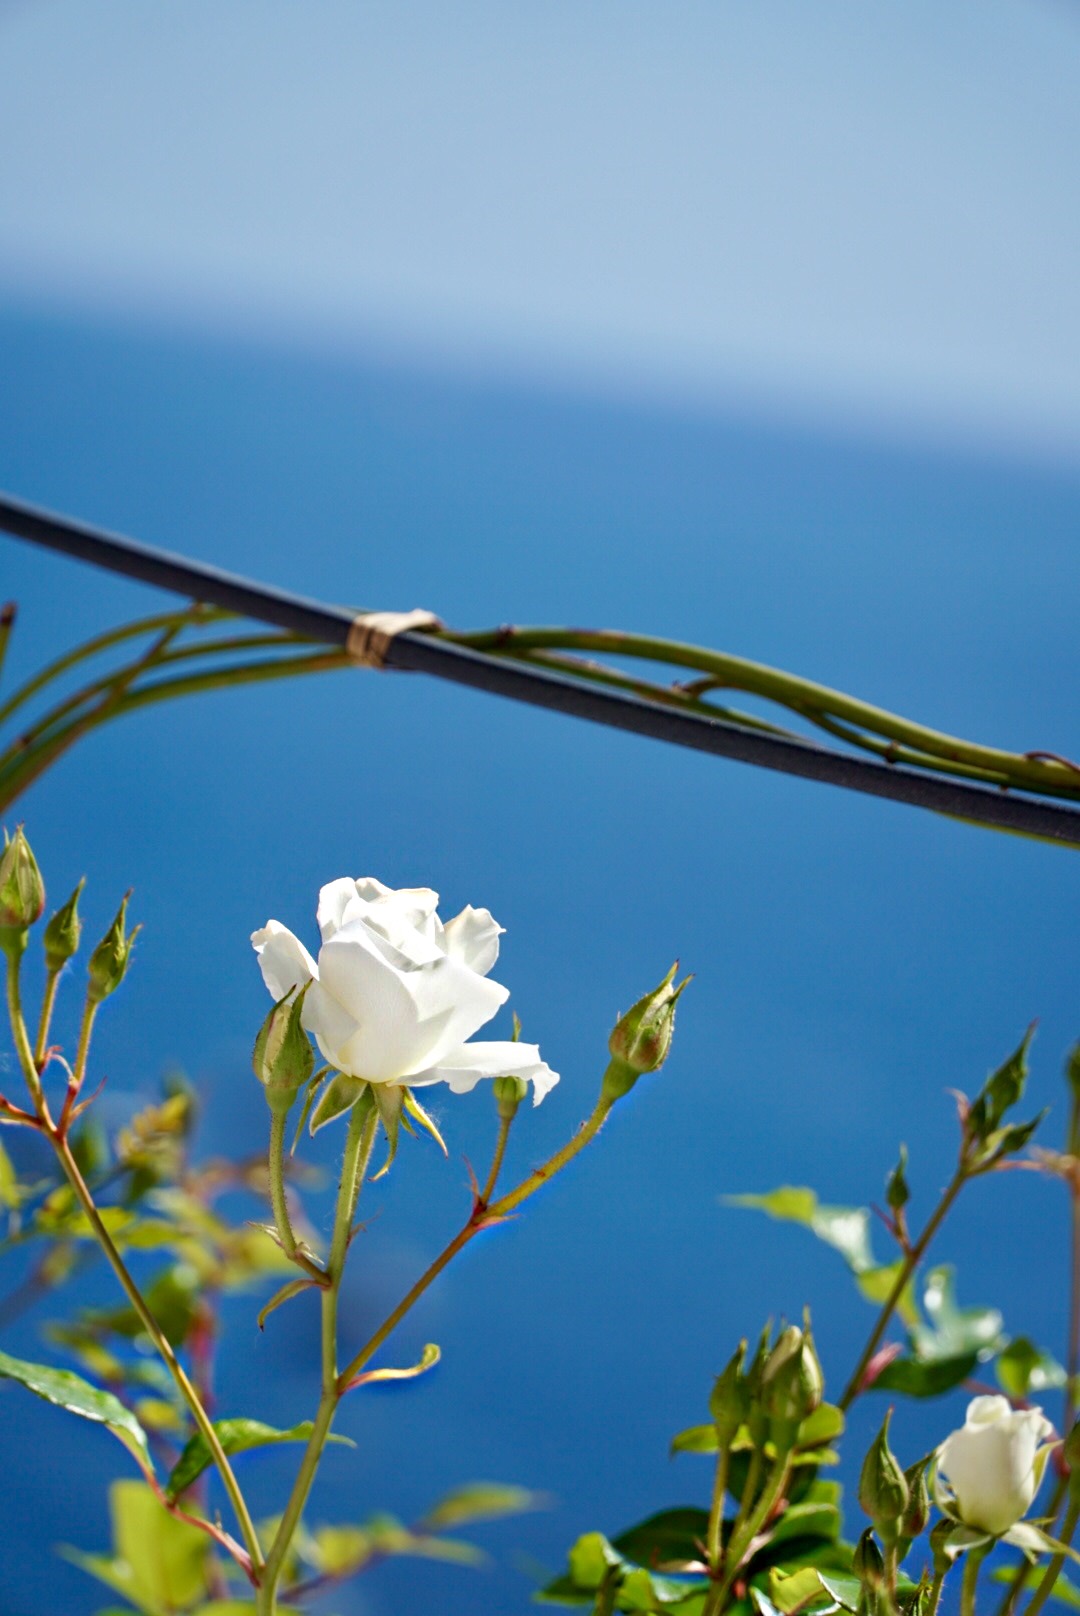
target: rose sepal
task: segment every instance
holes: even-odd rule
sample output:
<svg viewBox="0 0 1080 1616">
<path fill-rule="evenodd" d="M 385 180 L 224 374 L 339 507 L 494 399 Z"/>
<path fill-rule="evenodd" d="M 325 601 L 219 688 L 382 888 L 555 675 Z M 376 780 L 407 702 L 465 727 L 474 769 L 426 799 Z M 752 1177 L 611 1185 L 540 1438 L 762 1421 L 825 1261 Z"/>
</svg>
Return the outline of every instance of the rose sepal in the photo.
<svg viewBox="0 0 1080 1616">
<path fill-rule="evenodd" d="M 311 1115 L 309 1130 L 312 1137 L 324 1126 L 351 1108 L 363 1095 L 369 1085 L 363 1080 L 338 1071 L 330 1079 L 323 1090 Z"/>
</svg>

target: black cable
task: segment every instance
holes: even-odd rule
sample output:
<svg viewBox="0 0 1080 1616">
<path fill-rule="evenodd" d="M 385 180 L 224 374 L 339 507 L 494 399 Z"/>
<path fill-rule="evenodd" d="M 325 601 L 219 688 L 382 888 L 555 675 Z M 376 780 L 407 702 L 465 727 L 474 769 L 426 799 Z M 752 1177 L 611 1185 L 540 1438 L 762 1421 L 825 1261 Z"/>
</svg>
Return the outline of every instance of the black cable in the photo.
<svg viewBox="0 0 1080 1616">
<path fill-rule="evenodd" d="M 386 666 L 426 673 L 449 681 L 704 752 L 927 809 L 986 826 L 1025 833 L 1080 847 L 1080 810 L 985 787 L 933 777 L 912 769 L 851 756 L 812 742 L 751 731 L 723 719 L 683 711 L 613 690 L 586 686 L 561 673 L 498 658 L 426 634 L 402 633 L 391 640 Z M 310 640 L 344 647 L 354 615 L 348 609 L 320 603 L 87 526 L 0 494 L 0 531 L 139 581 L 288 630 Z"/>
</svg>

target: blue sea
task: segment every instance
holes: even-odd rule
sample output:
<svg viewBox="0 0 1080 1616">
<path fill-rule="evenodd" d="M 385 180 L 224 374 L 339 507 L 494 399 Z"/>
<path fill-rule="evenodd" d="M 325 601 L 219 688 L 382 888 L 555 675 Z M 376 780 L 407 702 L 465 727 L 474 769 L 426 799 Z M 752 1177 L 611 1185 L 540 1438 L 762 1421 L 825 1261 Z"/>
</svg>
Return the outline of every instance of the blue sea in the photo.
<svg viewBox="0 0 1080 1616">
<path fill-rule="evenodd" d="M 598 1141 L 515 1222 L 480 1238 L 409 1319 L 382 1361 L 407 1364 L 427 1340 L 442 1345 L 442 1365 L 418 1384 L 355 1392 L 340 1423 L 358 1447 L 329 1453 L 310 1512 L 313 1522 L 354 1523 L 379 1510 L 410 1520 L 451 1485 L 479 1478 L 522 1483 L 546 1494 L 547 1508 L 475 1532 L 492 1557 L 487 1570 L 393 1561 L 315 1607 L 323 1616 L 520 1613 L 581 1531 L 618 1529 L 663 1506 L 708 1501 L 708 1461 L 667 1456 L 671 1434 L 704 1418 L 709 1385 L 740 1337 L 810 1303 L 830 1388 L 837 1395 L 873 1320 L 838 1256 L 800 1230 L 724 1204 L 724 1195 L 804 1183 L 835 1204 L 881 1202 L 884 1175 L 907 1142 L 916 1221 L 949 1176 L 956 1134 L 952 1089 L 974 1090 L 1037 1017 L 1030 1104 L 1052 1106 L 1045 1141 L 1061 1140 L 1064 1055 L 1080 1032 L 1080 860 L 1075 853 L 651 743 L 413 676 L 349 672 L 148 710 L 92 738 L 32 790 L 19 809 L 57 904 L 85 872 L 88 928 L 102 930 L 127 887 L 143 930 L 128 981 L 103 1012 L 93 1060 L 110 1126 L 177 1067 L 199 1087 L 201 1153 L 261 1150 L 268 1118 L 248 1057 L 267 1002 L 247 937 L 271 915 L 313 941 L 317 888 L 344 873 L 439 889 L 445 913 L 486 904 L 507 929 L 496 974 L 561 1083 L 540 1109 L 519 1115 L 509 1166 L 519 1174 L 559 1145 L 592 1108 L 613 1020 L 678 958 L 692 973 L 669 1063 L 622 1104 Z M 1079 753 L 1080 472 L 970 450 L 963 453 L 727 410 L 679 409 L 353 354 L 340 357 L 10 305 L 0 308 L 0 485 L 17 496 L 318 598 L 365 607 L 429 607 L 459 628 L 531 622 L 623 627 L 696 641 L 793 670 L 958 734 L 1014 748 Z M 106 1547 L 105 1480 L 129 1472 L 118 1444 L 8 1385 L 2 1388 L 4 1550 L 0 1594 L 4 1616 L 87 1615 L 116 1602 L 51 1549 Z M 450 1157 L 408 1138 L 390 1175 L 369 1189 L 343 1313 L 345 1339 L 360 1342 L 468 1212 L 468 1161 L 483 1169 L 495 1130 L 490 1092 L 434 1098 Z M 976 1184 L 946 1226 L 935 1255 L 956 1265 L 960 1301 L 998 1305 L 1008 1330 L 1064 1353 L 1067 1200 L 1059 1185 L 1019 1171 Z M 0 537 L 0 592 L 20 602 L 9 679 L 89 633 L 161 605 L 162 596 Z M 217 1407 L 287 1425 L 311 1416 L 317 1396 L 316 1307 L 301 1299 L 256 1330 L 254 1298 L 227 1305 Z M 965 1396 L 898 1409 L 893 1444 L 909 1463 L 960 1422 Z M 237 1461 L 260 1515 L 281 1509 L 296 1451 L 282 1448 Z M 5 1351 L 63 1361 L 38 1333 L 57 1306 L 47 1301 L 3 1333 Z M 855 1453 L 881 1420 L 885 1398 L 868 1396 L 855 1408 Z M 82 1300 L 113 1300 L 108 1274 L 95 1267 L 79 1285 Z M 311 1153 L 329 1169 L 342 1139 L 327 1128 Z M 69 986 L 59 1031 L 73 1037 L 77 991 Z M 8 1289 L 25 1269 L 14 1252 L 3 1257 Z"/>
</svg>

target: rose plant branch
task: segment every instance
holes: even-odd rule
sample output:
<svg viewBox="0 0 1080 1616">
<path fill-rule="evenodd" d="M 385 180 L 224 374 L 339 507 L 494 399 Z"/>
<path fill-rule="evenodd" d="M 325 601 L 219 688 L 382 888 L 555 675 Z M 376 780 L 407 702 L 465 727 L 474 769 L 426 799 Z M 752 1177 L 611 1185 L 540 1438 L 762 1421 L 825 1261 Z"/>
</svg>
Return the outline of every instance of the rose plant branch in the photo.
<svg viewBox="0 0 1080 1616">
<path fill-rule="evenodd" d="M 20 970 L 30 928 L 44 910 L 44 887 L 35 861 L 20 828 L 0 859 L 0 946 L 6 958 L 8 1011 L 16 1054 L 37 1115 L 28 1121 L 48 1139 L 60 1166 L 85 1215 L 94 1237 L 110 1264 L 128 1300 L 165 1365 L 188 1408 L 218 1468 L 241 1529 L 254 1576 L 262 1564 L 259 1541 L 239 1485 L 213 1425 L 195 1389 L 127 1267 L 104 1222 L 72 1152 L 68 1132 L 71 1108 L 67 1101 L 58 1123 L 52 1118 L 23 1017 L 20 988 Z M 88 996 L 97 1005 L 117 987 L 125 974 L 134 933 L 124 931 L 125 901 L 116 920 L 91 957 Z M 88 1018 L 84 1015 L 82 1045 L 88 1040 Z"/>
</svg>

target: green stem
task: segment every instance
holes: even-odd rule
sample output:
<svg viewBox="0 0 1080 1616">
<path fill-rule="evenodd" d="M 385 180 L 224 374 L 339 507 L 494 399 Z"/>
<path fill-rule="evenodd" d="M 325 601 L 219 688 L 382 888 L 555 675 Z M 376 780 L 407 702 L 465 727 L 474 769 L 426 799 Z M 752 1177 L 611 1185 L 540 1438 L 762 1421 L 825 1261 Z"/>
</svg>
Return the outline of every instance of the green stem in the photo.
<svg viewBox="0 0 1080 1616">
<path fill-rule="evenodd" d="M 563 649 L 594 651 L 689 668 L 715 678 L 719 686 L 753 693 L 807 716 L 811 712 L 848 723 L 941 760 L 1005 774 L 1009 781 L 1037 790 L 1056 786 L 1073 795 L 1080 795 L 1080 774 L 1063 764 L 1042 761 L 964 740 L 917 723 L 823 685 L 750 660 L 677 641 L 616 631 L 573 630 L 561 627 L 529 627 L 449 635 L 453 642 L 509 658 L 538 650 Z"/>
<path fill-rule="evenodd" d="M 212 670 L 131 690 L 115 702 L 101 703 L 59 730 L 44 737 L 25 753 L 12 749 L 0 758 L 0 811 L 6 810 L 31 784 L 80 739 L 105 722 L 147 705 L 213 689 L 325 671 L 350 666 L 343 652 L 331 651 L 303 657 L 287 657 L 230 668 Z"/>
<path fill-rule="evenodd" d="M 853 1371 L 839 1405 L 845 1412 L 859 1393 L 864 1375 L 880 1344 L 888 1324 L 907 1285 L 969 1175 L 966 1164 L 963 1159 L 919 1238 L 906 1254 L 895 1281 L 883 1306 L 876 1323 Z"/>
<path fill-rule="evenodd" d="M 930 1589 L 928 1602 L 923 1616 L 937 1616 L 943 1586 L 946 1574 L 946 1568 L 935 1571 Z"/>
<path fill-rule="evenodd" d="M 201 605 L 186 607 L 179 611 L 159 614 L 129 623 L 88 640 L 52 662 L 20 687 L 0 708 L 0 723 L 4 722 L 16 711 L 47 685 L 81 662 L 89 659 L 128 640 L 174 627 L 179 628 L 186 624 L 199 625 L 223 619 L 231 615 L 219 609 Z"/>
<path fill-rule="evenodd" d="M 960 1608 L 961 1616 L 975 1616 L 975 1598 L 978 1574 L 991 1545 L 985 1544 L 969 1550 L 966 1556 L 962 1581 Z"/>
<path fill-rule="evenodd" d="M 61 969 L 48 971 L 43 997 L 33 1057 L 36 1068 L 40 1074 L 45 1062 L 48 1039 L 54 1008 Z"/>
<path fill-rule="evenodd" d="M 703 1608 L 702 1616 L 716 1616 L 723 1611 L 726 1600 L 750 1545 L 766 1523 L 783 1497 L 791 1471 L 791 1451 L 778 1456 L 771 1479 L 744 1523 L 733 1531 L 727 1553 L 727 1568 L 720 1583 L 711 1589 Z"/>
<path fill-rule="evenodd" d="M 296 1258 L 297 1244 L 292 1228 L 285 1191 L 283 1166 L 285 1130 L 287 1118 L 284 1113 L 272 1110 L 268 1159 L 268 1170 L 270 1193 L 274 1219 L 283 1248 L 290 1258 Z"/>
<path fill-rule="evenodd" d="M 453 1259 L 483 1227 L 505 1217 L 545 1184 L 584 1148 L 597 1134 L 614 1102 L 602 1095 L 592 1114 L 568 1143 L 512 1190 L 488 1208 L 478 1202 L 466 1224 L 434 1260 L 340 1375 L 339 1383 L 343 1392 L 390 1336 L 420 1298 Z"/>
<path fill-rule="evenodd" d="M 488 1177 L 479 1197 L 481 1205 L 487 1207 L 491 1200 L 502 1166 L 513 1120 L 513 1114 L 500 1117 L 496 1145 Z"/>
<path fill-rule="evenodd" d="M 322 1293 L 322 1391 L 315 1420 L 291 1493 L 267 1557 L 257 1597 L 258 1616 L 273 1616 L 277 1609 L 277 1589 L 284 1563 L 316 1475 L 342 1392 L 337 1371 L 337 1324 L 339 1295 L 358 1197 L 374 1145 L 379 1113 L 367 1093 L 352 1107 L 346 1141 L 327 1271 L 329 1282 Z"/>
<path fill-rule="evenodd" d="M 1064 1554 L 1054 1554 L 1039 1585 L 1026 1608 L 1024 1616 L 1035 1616 L 1050 1596 L 1068 1557 Z M 1080 1501 L 1072 1500 L 1062 1524 L 1060 1539 L 1064 1544 L 1070 1544 L 1075 1533 L 1080 1516 Z"/>
<path fill-rule="evenodd" d="M 19 1062 L 36 1112 L 42 1120 L 48 1119 L 48 1111 L 37 1066 L 30 1043 L 22 1010 L 20 977 L 21 949 L 13 940 L 5 945 L 6 967 L 6 994 L 9 1020 Z"/>
<path fill-rule="evenodd" d="M 711 1572 L 715 1575 L 719 1573 L 722 1561 L 723 1514 L 727 1488 L 730 1458 L 730 1444 L 726 1443 L 718 1448 L 714 1477 L 707 1534 L 707 1561 Z"/>
</svg>

